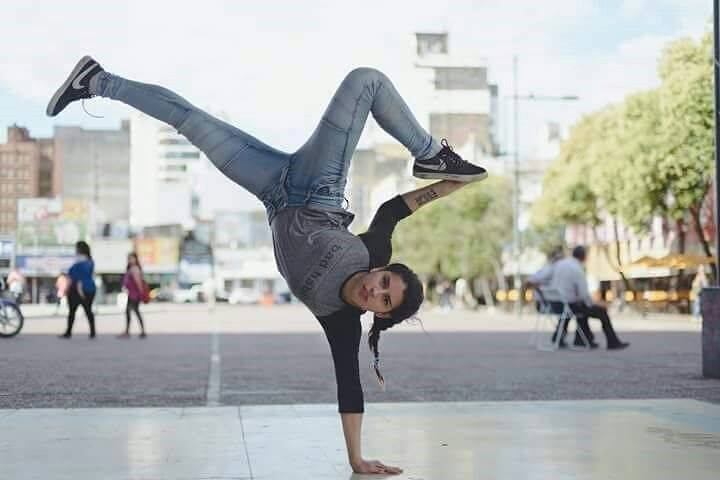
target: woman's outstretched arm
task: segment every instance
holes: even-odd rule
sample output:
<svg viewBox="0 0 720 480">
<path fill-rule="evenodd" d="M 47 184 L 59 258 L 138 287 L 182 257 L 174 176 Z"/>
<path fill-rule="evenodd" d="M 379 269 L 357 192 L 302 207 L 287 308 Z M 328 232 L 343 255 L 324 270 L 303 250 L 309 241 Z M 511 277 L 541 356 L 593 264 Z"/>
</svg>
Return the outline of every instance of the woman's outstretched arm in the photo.
<svg viewBox="0 0 720 480">
<path fill-rule="evenodd" d="M 421 207 L 433 201 L 446 196 L 473 182 L 460 182 L 448 180 L 442 180 L 401 195 L 401 196 L 411 211 L 414 212 Z"/>
<path fill-rule="evenodd" d="M 361 450 L 361 432 L 363 413 L 345 413 L 341 415 L 343 428 L 349 460 L 354 473 L 367 474 L 393 475 L 402 473 L 404 471 L 397 467 L 386 465 L 377 460 L 366 460 L 362 457 Z"/>
</svg>

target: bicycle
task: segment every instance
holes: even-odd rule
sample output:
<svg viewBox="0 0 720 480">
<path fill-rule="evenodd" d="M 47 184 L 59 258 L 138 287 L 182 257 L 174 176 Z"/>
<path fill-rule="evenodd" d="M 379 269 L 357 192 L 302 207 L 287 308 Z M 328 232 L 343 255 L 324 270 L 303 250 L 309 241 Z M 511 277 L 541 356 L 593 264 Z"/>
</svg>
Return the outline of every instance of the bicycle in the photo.
<svg viewBox="0 0 720 480">
<path fill-rule="evenodd" d="M 0 297 L 0 337 L 5 338 L 15 337 L 21 330 L 24 323 L 24 318 L 20 309 L 16 303 L 9 299 Z"/>
</svg>

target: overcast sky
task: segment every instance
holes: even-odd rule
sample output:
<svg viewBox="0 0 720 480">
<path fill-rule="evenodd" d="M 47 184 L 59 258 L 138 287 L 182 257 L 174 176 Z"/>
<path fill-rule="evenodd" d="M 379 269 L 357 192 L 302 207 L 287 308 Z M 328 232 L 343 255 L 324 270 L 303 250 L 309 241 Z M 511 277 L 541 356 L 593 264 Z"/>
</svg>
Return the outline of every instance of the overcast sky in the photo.
<svg viewBox="0 0 720 480">
<path fill-rule="evenodd" d="M 85 103 L 92 113 L 106 117 L 99 120 L 86 116 L 78 103 L 53 120 L 43 117 L 47 100 L 82 54 L 92 54 L 107 70 L 132 79 L 169 86 L 199 106 L 226 113 L 233 123 L 276 147 L 290 151 L 299 147 L 314 127 L 338 83 L 351 67 L 372 65 L 388 73 L 412 108 L 418 75 L 414 67 L 414 31 L 448 31 L 451 53 L 487 59 L 491 80 L 498 83 L 502 96 L 512 92 L 512 55 L 520 58 L 520 92 L 553 95 L 579 95 L 581 100 L 572 104 L 523 104 L 521 133 L 526 137 L 543 119 L 571 122 L 584 112 L 623 98 L 629 92 L 657 85 L 656 64 L 663 43 L 683 35 L 699 36 L 709 25 L 712 13 L 711 0 L 480 0 L 446 0 L 442 2 L 373 0 L 347 2 L 342 0 L 302 1 L 287 0 L 162 2 L 123 0 L 117 2 L 26 0 L 3 4 L 0 37 L 0 142 L 5 140 L 5 126 L 14 123 L 28 126 L 34 136 L 50 136 L 53 124 L 78 124 L 90 128 L 115 127 L 128 113 L 127 107 L 102 99 Z"/>
</svg>

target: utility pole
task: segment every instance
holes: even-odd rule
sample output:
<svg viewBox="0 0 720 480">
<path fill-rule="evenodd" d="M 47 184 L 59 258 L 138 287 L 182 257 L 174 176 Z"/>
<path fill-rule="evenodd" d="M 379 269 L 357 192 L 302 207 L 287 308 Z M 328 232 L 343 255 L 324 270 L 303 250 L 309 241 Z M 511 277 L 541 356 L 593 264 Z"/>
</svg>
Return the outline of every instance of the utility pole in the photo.
<svg viewBox="0 0 720 480">
<path fill-rule="evenodd" d="M 513 287 L 518 295 L 516 302 L 516 312 L 520 315 L 522 304 L 520 261 L 521 248 L 519 220 L 520 212 L 520 167 L 519 148 L 519 100 L 536 101 L 576 101 L 580 98 L 575 95 L 568 95 L 558 96 L 529 94 L 523 95 L 518 95 L 518 56 L 514 54 L 513 59 L 513 177 L 513 235 L 512 254 L 514 265 L 513 278 Z"/>
<path fill-rule="evenodd" d="M 514 273 L 513 288 L 518 294 L 518 298 L 516 302 L 516 313 L 520 313 L 522 304 L 521 291 L 520 268 L 520 256 L 519 209 L 520 205 L 519 154 L 519 117 L 518 108 L 519 104 L 518 89 L 518 58 L 516 54 L 513 58 L 513 238 L 513 243 L 512 252 L 514 264 Z"/>
</svg>

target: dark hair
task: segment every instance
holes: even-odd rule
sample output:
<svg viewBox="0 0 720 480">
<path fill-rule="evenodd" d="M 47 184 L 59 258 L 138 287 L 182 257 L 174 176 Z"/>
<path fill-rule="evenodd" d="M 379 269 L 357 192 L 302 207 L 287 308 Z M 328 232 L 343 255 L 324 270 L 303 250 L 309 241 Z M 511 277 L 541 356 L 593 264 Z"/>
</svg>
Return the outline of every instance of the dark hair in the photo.
<svg viewBox="0 0 720 480">
<path fill-rule="evenodd" d="M 132 256 L 135 258 L 136 262 L 136 266 L 142 271 L 142 267 L 138 256 L 136 252 L 133 251 L 129 253 L 128 256 Z M 129 262 L 128 262 L 126 266 L 126 271 L 129 271 L 131 266 Z"/>
<path fill-rule="evenodd" d="M 416 314 L 420 306 L 424 300 L 423 286 L 418 277 L 410 268 L 403 264 L 398 263 L 394 263 L 386 266 L 384 270 L 399 274 L 406 285 L 404 292 L 402 303 L 393 309 L 390 313 L 391 318 L 381 318 L 375 314 L 373 324 L 368 335 L 368 344 L 370 349 L 374 356 L 374 361 L 373 366 L 379 382 L 382 386 L 384 383 L 384 379 L 379 370 L 379 352 L 378 345 L 380 332 L 388 329 L 408 318 Z"/>
<path fill-rule="evenodd" d="M 572 256 L 578 260 L 580 261 L 584 261 L 586 257 L 586 251 L 584 247 L 582 246 L 577 246 L 573 249 L 572 254 Z"/>
<path fill-rule="evenodd" d="M 92 258 L 91 255 L 90 246 L 84 241 L 78 241 L 75 246 L 76 250 L 76 253 L 84 255 L 88 257 L 88 258 Z"/>
</svg>

